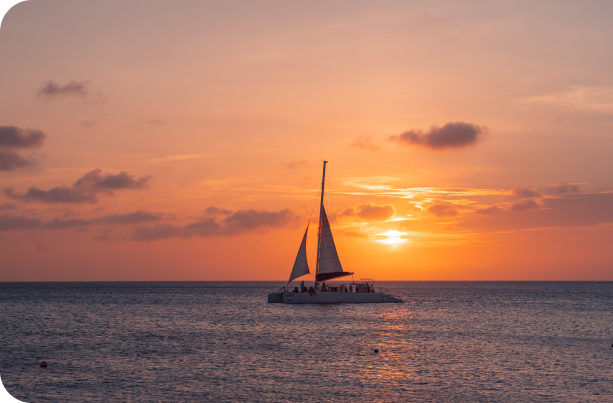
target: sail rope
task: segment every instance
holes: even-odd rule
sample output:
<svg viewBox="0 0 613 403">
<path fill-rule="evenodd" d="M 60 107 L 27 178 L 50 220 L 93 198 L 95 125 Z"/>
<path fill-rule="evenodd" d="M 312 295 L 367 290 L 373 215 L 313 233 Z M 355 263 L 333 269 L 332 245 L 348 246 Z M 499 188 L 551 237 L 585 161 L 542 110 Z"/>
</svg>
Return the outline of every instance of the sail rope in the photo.
<svg viewBox="0 0 613 403">
<path fill-rule="evenodd" d="M 334 219 L 338 236 L 339 242 L 340 240 L 341 249 L 346 265 L 346 270 L 350 272 L 349 265 L 349 264 L 345 254 L 343 245 L 342 238 L 340 235 L 340 230 L 339 230 L 337 217 L 334 206 L 332 197 L 331 195 L 333 191 L 332 188 L 330 176 L 328 176 L 328 185 L 330 189 L 328 193 L 328 197 L 331 203 L 333 210 Z"/>
<path fill-rule="evenodd" d="M 310 223 L 312 216 L 314 212 L 314 209 L 320 196 L 321 192 L 321 190 L 318 190 L 318 192 L 313 204 L 313 207 L 310 215 L 309 218 L 308 227 L 310 224 Z M 313 282 L 315 279 L 316 273 L 309 273 L 313 275 Z"/>
</svg>

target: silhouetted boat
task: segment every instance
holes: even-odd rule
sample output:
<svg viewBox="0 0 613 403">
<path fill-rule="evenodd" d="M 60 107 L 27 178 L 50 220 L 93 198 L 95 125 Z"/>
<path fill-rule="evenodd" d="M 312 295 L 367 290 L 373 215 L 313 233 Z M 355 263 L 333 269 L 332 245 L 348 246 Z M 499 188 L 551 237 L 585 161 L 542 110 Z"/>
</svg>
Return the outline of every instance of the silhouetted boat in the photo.
<svg viewBox="0 0 613 403">
<path fill-rule="evenodd" d="M 326 287 L 324 282 L 355 274 L 343 270 L 337 251 L 324 205 L 325 174 L 327 161 L 324 160 L 320 208 L 317 255 L 315 281 L 312 287 L 306 288 L 306 286 L 292 290 L 286 288 L 293 280 L 310 273 L 307 258 L 306 246 L 307 242 L 308 224 L 306 229 L 287 285 L 280 290 L 276 293 L 269 293 L 268 298 L 268 303 L 311 304 L 358 303 L 393 303 L 404 302 L 400 298 L 385 294 L 381 292 L 375 292 L 373 282 L 357 283 L 353 282 L 347 285 L 332 287 Z"/>
</svg>

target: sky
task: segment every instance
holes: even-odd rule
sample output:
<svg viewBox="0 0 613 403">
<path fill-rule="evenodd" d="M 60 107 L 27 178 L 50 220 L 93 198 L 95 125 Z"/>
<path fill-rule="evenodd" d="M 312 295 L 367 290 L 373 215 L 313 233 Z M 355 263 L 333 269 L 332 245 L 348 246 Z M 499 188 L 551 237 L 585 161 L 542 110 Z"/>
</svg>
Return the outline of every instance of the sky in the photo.
<svg viewBox="0 0 613 403">
<path fill-rule="evenodd" d="M 315 271 L 319 193 L 324 159 L 328 162 L 325 203 L 344 270 L 355 272 L 354 279 L 407 280 L 613 280 L 613 48 L 612 1 L 276 1 L 32 0 L 15 5 L 4 17 L 0 33 L 0 281 L 287 280 L 308 223 L 309 266 Z"/>
</svg>

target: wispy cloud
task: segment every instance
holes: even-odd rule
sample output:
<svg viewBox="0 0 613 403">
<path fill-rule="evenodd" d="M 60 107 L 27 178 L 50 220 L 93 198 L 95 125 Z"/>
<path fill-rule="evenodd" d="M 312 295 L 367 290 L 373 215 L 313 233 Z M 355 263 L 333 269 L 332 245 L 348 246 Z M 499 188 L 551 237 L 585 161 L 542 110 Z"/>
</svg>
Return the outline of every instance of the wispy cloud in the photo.
<svg viewBox="0 0 613 403">
<path fill-rule="evenodd" d="M 368 238 L 369 236 L 368 232 L 363 229 L 359 227 L 354 227 L 352 228 L 348 228 L 341 231 L 341 234 L 346 237 L 357 238 Z"/>
<path fill-rule="evenodd" d="M 63 220 L 56 218 L 49 222 L 45 223 L 37 218 L 29 218 L 22 215 L 18 216 L 0 215 L 0 230 L 6 231 L 7 230 L 26 230 L 41 229 L 58 230 L 70 228 L 84 227 L 90 224 L 87 220 L 75 219 Z"/>
<path fill-rule="evenodd" d="M 572 85 L 568 90 L 540 96 L 536 96 L 524 98 L 519 101 L 521 103 L 531 103 L 555 105 L 572 109 L 588 111 L 596 111 L 607 114 L 613 113 L 613 86 L 590 86 Z"/>
<path fill-rule="evenodd" d="M 351 144 L 352 147 L 374 152 L 378 151 L 382 148 L 381 147 L 373 142 L 372 137 L 373 136 L 360 136 L 355 139 Z"/>
<path fill-rule="evenodd" d="M 518 203 L 512 204 L 511 207 L 512 210 L 521 212 L 534 209 L 537 209 L 541 206 L 534 201 L 534 200 L 529 199 Z"/>
<path fill-rule="evenodd" d="M 438 202 L 426 208 L 426 211 L 438 217 L 443 217 L 456 216 L 458 213 L 457 207 L 452 204 L 443 202 Z"/>
<path fill-rule="evenodd" d="M 157 157 L 150 159 L 150 162 L 155 163 L 164 162 L 179 161 L 195 159 L 203 159 L 212 157 L 214 155 L 209 153 L 210 154 L 176 154 L 168 155 Z"/>
<path fill-rule="evenodd" d="M 176 226 L 169 224 L 158 224 L 152 227 L 138 227 L 133 235 L 133 239 L 139 241 L 149 241 L 177 237 L 188 237 L 199 236 L 205 238 L 219 236 L 233 236 L 248 232 L 255 231 L 257 232 L 294 226 L 298 220 L 297 214 L 288 209 L 284 209 L 277 211 L 259 211 L 251 209 L 249 210 L 240 210 L 228 215 L 219 223 L 215 221 L 215 217 L 206 217 L 202 218 L 196 222 L 183 226 Z M 223 211 L 221 208 L 216 210 Z"/>
<path fill-rule="evenodd" d="M 356 217 L 368 221 L 381 221 L 389 219 L 395 214 L 396 210 L 395 206 L 392 204 L 378 205 L 374 203 L 364 203 L 344 210 L 340 215 L 342 217 Z"/>
</svg>

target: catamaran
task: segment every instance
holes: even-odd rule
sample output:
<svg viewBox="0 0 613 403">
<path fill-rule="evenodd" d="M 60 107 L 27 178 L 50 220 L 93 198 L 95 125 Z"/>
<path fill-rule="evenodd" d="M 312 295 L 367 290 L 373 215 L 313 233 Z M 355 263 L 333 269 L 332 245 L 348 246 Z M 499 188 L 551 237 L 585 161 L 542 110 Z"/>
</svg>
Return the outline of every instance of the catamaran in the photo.
<svg viewBox="0 0 613 403">
<path fill-rule="evenodd" d="M 300 289 L 289 290 L 288 285 L 294 280 L 310 273 L 307 258 L 307 244 L 308 224 L 301 242 L 295 262 L 290 275 L 288 283 L 277 292 L 268 294 L 268 303 L 305 304 L 367 303 L 393 303 L 404 302 L 400 298 L 375 291 L 372 281 L 363 283 L 352 283 L 348 285 L 326 286 L 325 282 L 330 280 L 353 275 L 353 272 L 344 271 L 339 258 L 326 212 L 324 206 L 324 196 L 326 167 L 327 161 L 324 161 L 321 194 L 317 254 L 315 280 L 313 286 L 308 288 L 302 283 Z"/>
</svg>

